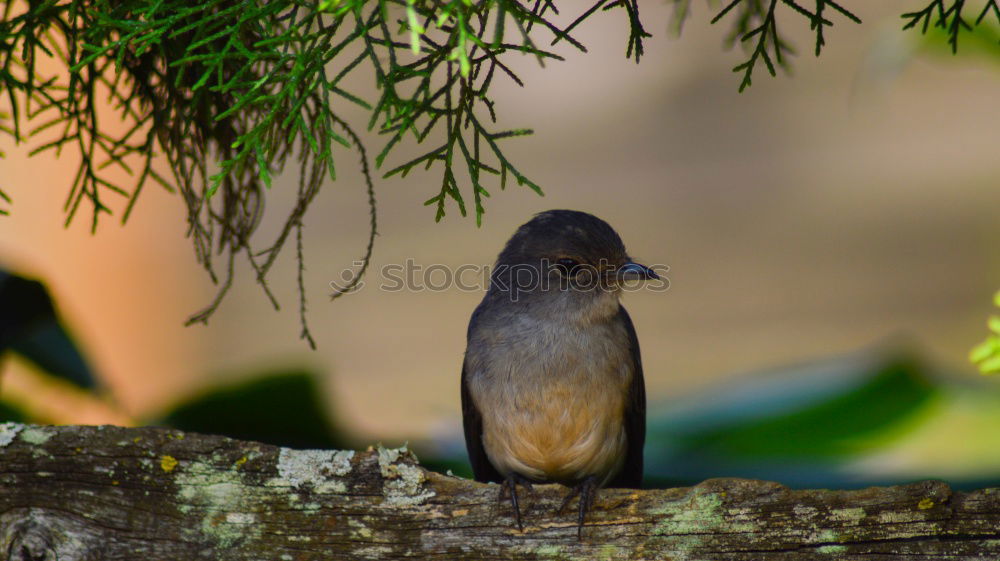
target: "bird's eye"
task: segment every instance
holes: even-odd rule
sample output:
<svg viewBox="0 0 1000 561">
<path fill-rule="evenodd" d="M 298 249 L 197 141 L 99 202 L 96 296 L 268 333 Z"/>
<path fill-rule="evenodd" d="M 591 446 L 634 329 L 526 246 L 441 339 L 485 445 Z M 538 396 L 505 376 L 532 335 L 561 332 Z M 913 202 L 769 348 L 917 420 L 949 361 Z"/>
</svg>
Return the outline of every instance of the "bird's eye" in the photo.
<svg viewBox="0 0 1000 561">
<path fill-rule="evenodd" d="M 578 271 L 580 264 L 579 262 L 573 259 L 569 258 L 559 258 L 556 263 L 557 267 L 566 275 L 572 276 Z"/>
</svg>

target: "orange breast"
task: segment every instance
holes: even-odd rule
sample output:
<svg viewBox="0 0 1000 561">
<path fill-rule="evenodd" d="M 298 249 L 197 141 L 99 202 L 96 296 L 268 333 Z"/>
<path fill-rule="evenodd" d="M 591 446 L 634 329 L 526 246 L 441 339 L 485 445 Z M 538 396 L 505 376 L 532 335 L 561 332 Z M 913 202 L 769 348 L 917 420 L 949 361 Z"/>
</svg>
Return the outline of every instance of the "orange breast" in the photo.
<svg viewBox="0 0 1000 561">
<path fill-rule="evenodd" d="M 593 475 L 606 482 L 621 469 L 626 446 L 623 419 L 625 395 L 618 387 L 608 387 L 607 380 L 593 379 L 557 381 L 534 393 L 521 395 L 517 399 L 498 403 L 484 417 L 484 447 L 493 465 L 504 475 L 514 472 L 538 481 L 574 482 Z"/>
</svg>

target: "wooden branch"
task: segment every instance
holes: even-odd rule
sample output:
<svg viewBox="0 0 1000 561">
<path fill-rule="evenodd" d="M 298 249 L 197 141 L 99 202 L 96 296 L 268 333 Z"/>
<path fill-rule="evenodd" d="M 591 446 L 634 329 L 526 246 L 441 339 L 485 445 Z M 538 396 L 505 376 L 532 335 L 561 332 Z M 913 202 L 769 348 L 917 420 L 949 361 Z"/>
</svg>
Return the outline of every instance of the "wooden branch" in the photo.
<svg viewBox="0 0 1000 561">
<path fill-rule="evenodd" d="M 360 452 L 297 450 L 158 428 L 46 427 L 9 423 L 0 425 L 0 558 L 13 561 L 142 560 L 182 561 L 195 559 L 304 561 L 315 559 L 658 559 L 691 560 L 1000 559 L 1000 488 L 954 493 L 947 485 L 934 481 L 853 491 L 791 490 L 776 483 L 737 479 L 712 479 L 690 488 L 639 491 L 601 490 L 580 542 L 576 538 L 574 514 L 554 514 L 566 491 L 558 485 L 536 486 L 534 496 L 524 492 L 525 532 L 516 531 L 508 502 L 498 503 L 498 487 L 425 471 L 407 450 L 378 448 Z"/>
</svg>

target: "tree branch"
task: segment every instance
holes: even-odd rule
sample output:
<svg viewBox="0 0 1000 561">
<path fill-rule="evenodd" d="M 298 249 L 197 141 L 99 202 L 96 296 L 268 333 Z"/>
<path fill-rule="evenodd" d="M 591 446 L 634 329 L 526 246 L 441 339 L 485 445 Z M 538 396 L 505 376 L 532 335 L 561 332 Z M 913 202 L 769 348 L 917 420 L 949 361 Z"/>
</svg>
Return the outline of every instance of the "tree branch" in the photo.
<svg viewBox="0 0 1000 561">
<path fill-rule="evenodd" d="M 508 503 L 497 503 L 498 487 L 425 471 L 407 450 L 378 448 L 361 451 L 297 450 L 158 428 L 80 427 L 41 427 L 9 423 L 0 426 L 0 551 L 13 561 L 32 559 L 86 560 L 271 559 L 276 560 L 426 558 L 457 559 L 717 559 L 721 560 L 896 559 L 918 554 L 924 559 L 966 558 L 995 559 L 1000 553 L 1000 489 L 956 493 L 940 481 L 852 491 L 792 490 L 775 483 L 737 479 L 711 479 L 694 487 L 659 490 L 601 490 L 580 542 L 576 541 L 574 516 L 553 514 L 566 491 L 558 485 L 537 486 L 535 494 L 526 496 L 525 531 L 515 530 Z"/>
</svg>

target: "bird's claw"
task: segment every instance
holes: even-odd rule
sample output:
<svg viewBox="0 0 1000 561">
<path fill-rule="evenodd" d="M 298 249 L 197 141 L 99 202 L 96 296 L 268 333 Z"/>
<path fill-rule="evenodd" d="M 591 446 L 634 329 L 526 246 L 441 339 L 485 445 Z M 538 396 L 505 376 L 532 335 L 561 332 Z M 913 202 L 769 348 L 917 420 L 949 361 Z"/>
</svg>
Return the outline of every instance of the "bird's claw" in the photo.
<svg viewBox="0 0 1000 561">
<path fill-rule="evenodd" d="M 585 479 L 572 488 L 557 510 L 557 514 L 562 514 L 568 505 L 576 496 L 580 496 L 578 512 L 578 530 L 577 535 L 578 541 L 582 541 L 582 531 L 585 521 L 585 517 L 593 505 L 596 496 L 597 488 L 597 479 L 594 475 Z"/>
<path fill-rule="evenodd" d="M 517 492 L 517 485 L 524 486 L 533 497 L 535 493 L 531 481 L 517 474 L 512 474 L 507 476 L 501 484 L 500 491 L 498 495 L 498 503 L 503 502 L 505 496 L 509 494 L 518 530 L 523 532 L 523 527 Z"/>
</svg>

